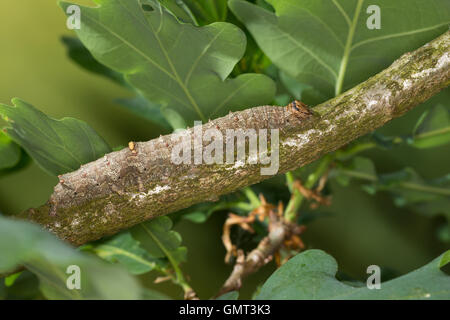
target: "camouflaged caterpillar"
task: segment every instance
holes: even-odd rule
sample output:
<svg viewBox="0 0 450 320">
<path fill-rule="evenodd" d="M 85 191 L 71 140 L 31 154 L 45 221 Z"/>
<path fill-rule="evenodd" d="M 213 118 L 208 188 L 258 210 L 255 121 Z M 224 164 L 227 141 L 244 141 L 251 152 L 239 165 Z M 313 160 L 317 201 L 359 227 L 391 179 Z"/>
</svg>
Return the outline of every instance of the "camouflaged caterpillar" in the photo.
<svg viewBox="0 0 450 320">
<path fill-rule="evenodd" d="M 292 113 L 297 117 L 301 119 L 306 119 L 313 115 L 313 113 L 306 104 L 298 100 L 294 100 L 294 101 L 290 103 L 287 107 L 290 112 Z"/>
<path fill-rule="evenodd" d="M 209 122 L 203 125 L 203 129 L 214 128 L 223 131 L 229 129 L 280 129 L 280 134 L 286 134 L 290 131 L 294 132 L 299 130 L 299 126 L 303 126 L 314 114 L 307 105 L 300 101 L 296 100 L 284 107 L 267 105 L 252 108 L 228 115 Z M 100 198 L 109 196 L 110 189 L 106 188 L 100 188 L 98 183 L 89 185 L 89 188 L 82 184 L 81 192 L 76 192 L 77 188 L 80 184 L 78 181 L 78 176 L 75 171 L 74 173 L 69 173 L 60 178 L 60 183 L 55 186 L 55 190 L 48 203 L 49 207 L 49 214 L 54 217 L 59 209 L 65 208 L 74 203 L 81 204 L 96 198 Z M 112 191 L 118 193 L 126 189 L 125 179 L 120 180 L 116 177 L 108 177 L 109 184 L 118 184 L 118 186 L 112 188 Z M 96 167 L 96 172 L 108 172 L 109 161 L 105 163 L 98 160 L 95 165 L 100 167 Z M 138 142 L 130 141 L 127 148 L 132 155 L 137 155 Z M 165 151 L 168 153 L 160 154 L 158 161 L 169 158 L 170 151 Z M 158 148 L 160 153 L 169 147 L 168 140 L 168 136 L 165 141 L 164 147 Z M 145 178 L 144 177 L 143 180 L 135 182 L 142 191 Z M 146 142 L 143 144 L 154 143 L 155 141 Z M 83 173 L 83 179 L 87 173 Z"/>
</svg>

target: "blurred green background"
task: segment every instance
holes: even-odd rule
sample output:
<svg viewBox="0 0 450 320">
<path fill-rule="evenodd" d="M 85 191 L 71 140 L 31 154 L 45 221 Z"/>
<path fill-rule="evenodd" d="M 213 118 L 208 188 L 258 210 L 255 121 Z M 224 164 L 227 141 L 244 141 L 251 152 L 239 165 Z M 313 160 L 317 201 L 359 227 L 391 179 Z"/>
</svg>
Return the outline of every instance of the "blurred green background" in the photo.
<svg viewBox="0 0 450 320">
<path fill-rule="evenodd" d="M 62 35 L 70 35 L 64 15 L 54 0 L 1 0 L 0 5 L 0 70 L 2 75 L 0 82 L 0 102 L 9 104 L 11 98 L 18 97 L 32 104 L 47 114 L 57 118 L 68 116 L 86 121 L 113 146 L 126 145 L 129 140 L 137 141 L 151 139 L 160 133 L 152 124 L 132 114 L 112 101 L 116 98 L 133 96 L 130 92 L 105 79 L 82 70 L 67 58 L 65 49 L 60 40 Z M 334 256 L 343 272 L 354 278 L 365 279 L 367 265 L 376 264 L 387 268 L 397 275 L 405 273 L 425 264 L 443 252 L 449 246 L 437 240 L 436 229 L 443 220 L 438 217 L 430 219 L 408 210 L 395 207 L 390 197 L 382 193 L 373 197 L 362 191 L 356 183 L 346 188 L 331 182 L 334 203 L 327 210 L 331 215 L 314 221 L 308 227 L 304 240 L 309 248 L 320 248 Z M 199 225 L 183 221 L 176 226 L 189 250 L 188 261 L 183 268 L 201 298 L 206 298 L 216 293 L 231 270 L 223 261 L 225 251 L 221 243 L 222 226 L 226 216 L 226 212 L 213 215 L 207 223 Z M 39 169 L 34 163 L 19 171 L 0 178 L 0 211 L 7 214 L 13 214 L 29 207 L 39 205 L 46 201 L 57 180 Z M 375 162 L 380 173 L 395 171 L 410 166 L 425 178 L 439 177 L 449 172 L 450 154 L 448 146 L 424 150 L 414 149 L 406 146 L 387 151 L 366 152 Z M 381 130 L 388 134 L 402 134 L 409 133 L 426 106 L 420 106 L 402 118 L 395 120 Z M 241 297 L 248 298 L 258 284 L 274 270 L 274 265 L 270 264 L 257 274 L 245 281 Z M 170 283 L 154 286 L 174 297 L 180 297 L 181 291 Z M 150 283 L 152 279 L 144 276 L 143 281 Z M 91 2 L 78 0 L 80 4 Z"/>
</svg>

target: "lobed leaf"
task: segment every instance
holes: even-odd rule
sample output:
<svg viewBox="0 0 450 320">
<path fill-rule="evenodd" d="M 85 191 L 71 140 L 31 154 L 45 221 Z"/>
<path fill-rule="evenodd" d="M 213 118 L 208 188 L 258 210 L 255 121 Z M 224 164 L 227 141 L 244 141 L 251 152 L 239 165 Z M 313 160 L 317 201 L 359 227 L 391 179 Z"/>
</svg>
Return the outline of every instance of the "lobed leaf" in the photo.
<svg viewBox="0 0 450 320">
<path fill-rule="evenodd" d="M 137 275 L 145 273 L 164 266 L 164 263 L 153 257 L 145 250 L 141 247 L 139 242 L 134 239 L 129 233 L 122 233 L 97 245 L 94 245 L 92 249 L 89 249 L 105 260 L 115 263 L 117 262 L 126 267 L 129 272 Z"/>
<path fill-rule="evenodd" d="M 95 0 L 101 6 L 94 8 L 81 6 L 82 26 L 77 33 L 83 43 L 98 61 L 112 69 L 125 75 L 125 79 L 134 87 L 141 92 L 146 99 L 177 112 L 190 124 L 197 119 L 205 121 L 226 114 L 230 110 L 238 110 L 271 102 L 275 93 L 275 86 L 272 80 L 266 76 L 258 74 L 243 74 L 234 79 L 227 79 L 233 68 L 244 53 L 246 42 L 244 33 L 232 24 L 220 22 L 201 27 L 180 23 L 175 17 L 156 1 L 148 0 L 144 4 L 151 7 L 152 11 L 144 10 L 138 0 Z M 61 5 L 64 10 L 71 4 L 61 1 Z"/>
<path fill-rule="evenodd" d="M 171 219 L 165 215 L 140 224 L 132 228 L 130 231 L 132 235 L 150 255 L 156 258 L 166 258 L 177 265 L 186 260 L 187 248 L 181 246 L 182 238 L 176 231 L 171 230 L 173 225 Z"/>
<path fill-rule="evenodd" d="M 0 104 L 0 115 L 4 117 L 9 123 L 10 127 L 6 128 L 6 133 L 30 155 L 37 163 L 42 168 L 50 174 L 56 175 L 72 171 L 77 169 L 83 164 L 90 162 L 99 158 L 112 150 L 105 141 L 88 125 L 84 122 L 73 118 L 65 118 L 58 120 L 49 117 L 35 108 L 31 105 L 19 99 L 16 98 L 12 100 L 14 106 L 9 106 Z"/>
<path fill-rule="evenodd" d="M 371 29 L 367 28 L 367 21 L 372 13 L 367 11 L 372 3 L 362 0 L 266 0 L 273 6 L 275 13 L 248 2 L 240 0 L 229 0 L 229 8 L 249 30 L 267 56 L 283 71 L 300 82 L 310 85 L 330 98 L 359 83 L 383 69 L 404 52 L 416 48 L 447 30 L 450 19 L 450 2 L 437 0 L 421 1 L 414 1 L 414 10 L 404 10 L 412 4 L 410 0 L 380 0 L 375 2 L 381 12 L 381 29 Z"/>
<path fill-rule="evenodd" d="M 66 47 L 68 56 L 79 66 L 88 71 L 104 77 L 117 83 L 122 86 L 129 87 L 123 75 L 99 63 L 86 48 L 79 39 L 65 36 L 61 39 Z M 133 113 L 150 121 L 166 129 L 170 129 L 170 126 L 161 113 L 160 105 L 149 102 L 136 91 L 136 97 L 132 98 L 125 98 L 117 99 L 114 101 L 126 108 Z"/>
<path fill-rule="evenodd" d="M 126 108 L 133 113 L 154 123 L 166 129 L 170 129 L 171 126 L 162 113 L 159 105 L 150 102 L 142 96 L 138 94 L 135 98 L 119 98 L 114 101 Z"/>
<path fill-rule="evenodd" d="M 439 269 L 450 261 L 448 257 L 450 250 L 422 267 L 408 274 L 392 280 L 381 283 L 381 289 L 369 289 L 365 287 L 355 287 L 339 281 L 335 277 L 338 267 L 336 260 L 331 256 L 320 250 L 308 250 L 295 256 L 272 274 L 262 287 L 256 299 L 288 299 L 292 300 L 309 299 L 423 299 L 450 299 L 450 277 Z"/>
<path fill-rule="evenodd" d="M 79 39 L 72 37 L 67 36 L 63 36 L 61 39 L 62 43 L 65 45 L 68 57 L 72 60 L 79 66 L 84 69 L 88 71 L 105 77 L 121 85 L 127 85 L 127 84 L 122 74 L 118 73 L 103 65 L 98 62 L 90 53 L 85 47 Z"/>
</svg>

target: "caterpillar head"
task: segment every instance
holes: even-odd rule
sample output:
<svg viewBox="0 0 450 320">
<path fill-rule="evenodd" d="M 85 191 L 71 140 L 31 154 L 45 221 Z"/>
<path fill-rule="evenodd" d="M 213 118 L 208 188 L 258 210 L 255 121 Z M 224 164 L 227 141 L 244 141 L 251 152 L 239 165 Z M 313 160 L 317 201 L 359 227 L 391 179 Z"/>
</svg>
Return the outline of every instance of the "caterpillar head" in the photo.
<svg viewBox="0 0 450 320">
<path fill-rule="evenodd" d="M 307 105 L 302 102 L 298 100 L 295 100 L 288 105 L 288 109 L 297 117 L 301 119 L 305 119 L 313 115 L 312 111 L 311 111 Z"/>
</svg>

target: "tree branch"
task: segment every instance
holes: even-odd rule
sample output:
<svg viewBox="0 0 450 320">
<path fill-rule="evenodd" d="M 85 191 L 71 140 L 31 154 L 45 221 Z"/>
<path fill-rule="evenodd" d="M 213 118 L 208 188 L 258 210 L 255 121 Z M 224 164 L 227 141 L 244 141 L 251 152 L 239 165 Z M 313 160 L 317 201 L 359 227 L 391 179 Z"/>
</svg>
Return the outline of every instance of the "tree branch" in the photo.
<svg viewBox="0 0 450 320">
<path fill-rule="evenodd" d="M 59 237 L 76 246 L 112 234 L 146 220 L 184 208 L 200 202 L 215 200 L 220 196 L 271 177 L 260 175 L 261 164 L 176 164 L 171 161 L 171 152 L 184 134 L 193 133 L 194 128 L 183 132 L 165 136 L 146 142 L 131 143 L 129 148 L 108 154 L 102 158 L 82 166 L 79 170 L 62 175 L 48 202 L 40 207 L 23 212 L 19 217 L 39 223 Z M 450 84 L 450 31 L 415 51 L 403 55 L 388 68 L 364 82 L 337 97 L 315 107 L 312 115 L 299 114 L 294 108 L 269 106 L 258 107 L 234 113 L 207 123 L 199 128 L 204 131 L 210 128 L 217 128 L 225 135 L 227 129 L 247 128 L 260 129 L 280 129 L 279 173 L 283 173 L 305 165 L 398 117 L 443 89 Z M 188 147 L 193 153 L 203 151 L 205 147 L 193 145 Z"/>
</svg>

